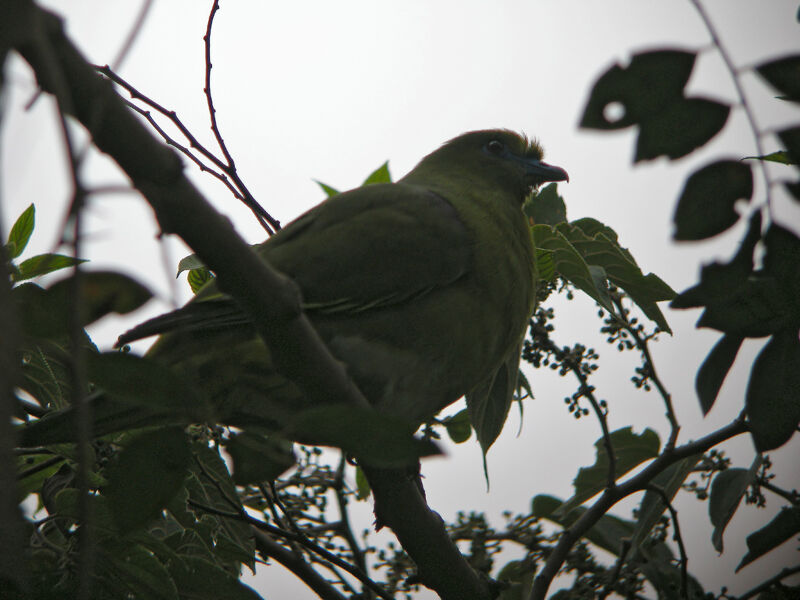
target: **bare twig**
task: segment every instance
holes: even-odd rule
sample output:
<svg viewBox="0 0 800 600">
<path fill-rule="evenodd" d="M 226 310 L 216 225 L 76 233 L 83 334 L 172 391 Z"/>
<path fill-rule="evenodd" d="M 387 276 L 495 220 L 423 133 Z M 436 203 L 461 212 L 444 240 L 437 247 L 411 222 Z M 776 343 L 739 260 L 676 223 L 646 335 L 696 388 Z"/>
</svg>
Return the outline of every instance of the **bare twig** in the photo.
<svg viewBox="0 0 800 600">
<path fill-rule="evenodd" d="M 677 543 L 680 555 L 681 580 L 680 595 L 683 598 L 688 598 L 687 592 L 688 588 L 688 558 L 680 531 L 677 511 L 663 489 L 655 485 L 647 485 L 646 489 L 658 495 L 670 513 L 671 518 L 673 525 L 673 538 Z"/>
<path fill-rule="evenodd" d="M 781 581 L 789 577 L 800 573 L 800 566 L 788 568 L 783 568 L 780 572 L 743 594 L 738 596 L 735 600 L 748 600 L 768 590 L 774 586 L 779 585 Z"/>
</svg>

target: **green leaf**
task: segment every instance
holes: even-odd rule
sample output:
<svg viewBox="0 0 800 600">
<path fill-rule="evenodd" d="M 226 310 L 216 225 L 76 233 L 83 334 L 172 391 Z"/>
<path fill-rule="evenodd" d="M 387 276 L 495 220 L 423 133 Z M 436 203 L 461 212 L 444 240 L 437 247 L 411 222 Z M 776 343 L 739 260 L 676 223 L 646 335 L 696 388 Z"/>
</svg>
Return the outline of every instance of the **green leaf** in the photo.
<svg viewBox="0 0 800 600">
<path fill-rule="evenodd" d="M 523 209 L 526 215 L 532 219 L 532 224 L 539 224 L 556 225 L 566 221 L 566 207 L 563 199 L 558 193 L 556 183 L 550 183 L 539 191 L 533 193 L 530 199 L 524 204 Z"/>
<path fill-rule="evenodd" d="M 388 166 L 388 160 L 369 175 L 361 185 L 366 185 L 378 183 L 391 183 L 392 181 Z"/>
<path fill-rule="evenodd" d="M 356 486 L 356 498 L 359 500 L 366 500 L 369 496 L 371 492 L 371 488 L 365 473 L 360 466 L 356 466 L 355 474 Z"/>
<path fill-rule="evenodd" d="M 800 422 L 800 397 L 797 392 L 800 388 L 800 348 L 797 327 L 777 332 L 764 347 L 754 362 L 746 392 L 745 405 L 750 425 L 750 430 L 757 450 L 761 451 L 770 450 L 781 446 L 791 438 Z"/>
<path fill-rule="evenodd" d="M 736 568 L 737 572 L 742 568 L 770 551 L 800 532 L 800 506 L 783 507 L 778 515 L 767 525 L 747 537 L 748 552 Z"/>
<path fill-rule="evenodd" d="M 161 511 L 178 492 L 187 476 L 191 457 L 188 438 L 182 428 L 170 427 L 146 432 L 133 438 L 123 449 L 118 458 L 107 470 L 109 482 L 107 494 L 112 515 L 120 531 L 124 534 L 143 527 L 158 516 Z"/>
<path fill-rule="evenodd" d="M 17 219 L 12 227 L 7 240 L 7 246 L 8 258 L 12 260 L 18 257 L 24 250 L 28 243 L 34 228 L 35 222 L 35 207 L 32 202 L 22 213 Z"/>
<path fill-rule="evenodd" d="M 284 440 L 269 438 L 263 435 L 246 431 L 239 434 L 234 434 L 225 442 L 225 446 L 233 461 L 233 481 L 238 485 L 243 485 L 274 480 L 295 464 L 295 456 L 292 450 L 292 444 Z"/>
<path fill-rule="evenodd" d="M 776 151 L 766 155 L 742 157 L 742 160 L 756 160 L 774 162 L 788 165 L 799 164 L 789 154 L 787 151 L 781 150 L 780 151 Z"/>
<path fill-rule="evenodd" d="M 635 532 L 632 541 L 633 548 L 640 548 L 647 539 L 651 531 L 667 508 L 662 499 L 661 495 L 653 491 L 647 490 L 639 506 L 639 514 Z M 702 454 L 696 454 L 681 460 L 669 466 L 652 480 L 652 485 L 661 489 L 668 500 L 671 501 L 702 456 Z"/>
<path fill-rule="evenodd" d="M 554 251 L 536 247 L 535 252 L 535 258 L 539 279 L 545 281 L 552 281 L 556 275 L 556 271 L 554 257 Z"/>
<path fill-rule="evenodd" d="M 192 254 L 181 259 L 178 265 L 178 270 L 176 274 L 176 277 L 180 275 L 183 271 L 190 271 L 198 269 L 206 269 L 205 265 L 201 259 L 195 254 Z"/>
<path fill-rule="evenodd" d="M 35 256 L 25 260 L 17 266 L 17 271 L 12 275 L 12 279 L 16 282 L 27 280 L 39 276 L 79 264 L 87 262 L 86 260 L 64 255 L 48 253 Z"/>
<path fill-rule="evenodd" d="M 349 404 L 335 404 L 305 410 L 293 416 L 282 433 L 284 437 L 306 443 L 340 448 L 375 466 L 402 466 L 419 457 L 440 454 L 440 450 L 433 441 L 414 438 L 405 421 L 378 412 L 370 408 L 353 407 Z"/>
<path fill-rule="evenodd" d="M 673 219 L 676 229 L 673 238 L 680 241 L 705 239 L 716 235 L 728 229 L 738 221 L 739 216 L 734 208 L 737 201 L 743 199 L 748 201 L 752 198 L 753 188 L 752 172 L 749 166 L 738 161 L 728 160 L 720 160 L 700 168 L 690 175 L 679 198 Z"/>
<path fill-rule="evenodd" d="M 587 264 L 603 268 L 609 280 L 627 292 L 633 301 L 639 306 L 646 316 L 655 322 L 664 331 L 671 332 L 666 319 L 656 303 L 660 301 L 673 299 L 675 292 L 654 273 L 644 275 L 629 252 L 620 246 L 615 232 L 595 219 L 581 219 L 574 222 L 558 226 L 558 230 L 580 254 Z M 612 313 L 614 308 L 606 308 Z"/>
<path fill-rule="evenodd" d="M 615 468 L 615 481 L 640 464 L 657 456 L 660 448 L 660 441 L 656 432 L 648 428 L 640 434 L 633 433 L 632 427 L 628 426 L 610 433 L 609 437 L 616 461 Z M 603 491 L 608 484 L 609 456 L 604 437 L 595 441 L 596 455 L 595 463 L 590 467 L 584 467 L 580 469 L 573 483 L 575 494 L 558 509 L 558 515 L 566 515 L 590 498 Z"/>
<path fill-rule="evenodd" d="M 784 95 L 784 99 L 790 100 L 796 102 L 800 102 L 800 55 L 795 54 L 783 57 L 763 64 L 756 67 L 756 72 L 771 85 Z"/>
<path fill-rule="evenodd" d="M 213 274 L 205 267 L 200 267 L 202 268 L 190 269 L 187 280 L 193 293 L 197 293 L 203 286 L 214 278 Z"/>
<path fill-rule="evenodd" d="M 112 515 L 108 500 L 105 496 L 88 494 L 86 498 L 92 518 L 92 525 L 99 539 L 113 538 L 119 535 L 117 528 Z M 55 494 L 53 507 L 50 512 L 77 522 L 81 517 L 79 506 L 80 491 L 72 486 L 60 490 Z"/>
<path fill-rule="evenodd" d="M 456 443 L 461 443 L 465 442 L 471 437 L 472 429 L 470 422 L 469 413 L 468 409 L 463 409 L 455 415 L 446 418 L 442 421 L 447 431 L 449 437 Z"/>
<path fill-rule="evenodd" d="M 759 469 L 763 461 L 761 455 L 757 455 L 753 463 L 749 469 L 737 468 L 731 468 L 721 472 L 714 478 L 709 497 L 709 516 L 714 529 L 711 539 L 713 545 L 718 552 L 723 553 L 723 536 L 725 528 L 736 511 L 742 498 L 750 485 L 756 480 Z"/>
<path fill-rule="evenodd" d="M 552 261 L 555 268 L 555 272 L 569 281 L 579 289 L 588 295 L 607 310 L 613 313 L 613 307 L 608 298 L 606 290 L 598 289 L 591 272 L 585 260 L 565 236 L 561 230 L 548 225 L 534 225 L 533 230 L 534 239 L 537 250 L 537 261 L 539 249 L 551 252 Z"/>
<path fill-rule="evenodd" d="M 336 189 L 324 183 L 317 180 L 314 180 L 320 187 L 326 195 L 326 198 L 330 198 L 339 194 L 340 192 Z"/>
<path fill-rule="evenodd" d="M 744 338 L 736 335 L 724 335 L 714 346 L 697 372 L 695 387 L 703 414 L 706 415 L 711 410 L 726 376 L 735 360 Z"/>
</svg>

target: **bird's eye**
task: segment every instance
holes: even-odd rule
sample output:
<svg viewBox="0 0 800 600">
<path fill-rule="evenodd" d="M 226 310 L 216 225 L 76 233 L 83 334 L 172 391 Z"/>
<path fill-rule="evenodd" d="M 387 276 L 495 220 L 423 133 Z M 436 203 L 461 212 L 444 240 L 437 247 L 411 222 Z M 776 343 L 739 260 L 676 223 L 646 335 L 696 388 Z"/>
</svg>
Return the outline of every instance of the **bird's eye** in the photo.
<svg viewBox="0 0 800 600">
<path fill-rule="evenodd" d="M 489 153 L 495 155 L 500 155 L 504 151 L 505 147 L 503 143 L 497 140 L 492 140 L 487 143 L 486 148 Z"/>
</svg>

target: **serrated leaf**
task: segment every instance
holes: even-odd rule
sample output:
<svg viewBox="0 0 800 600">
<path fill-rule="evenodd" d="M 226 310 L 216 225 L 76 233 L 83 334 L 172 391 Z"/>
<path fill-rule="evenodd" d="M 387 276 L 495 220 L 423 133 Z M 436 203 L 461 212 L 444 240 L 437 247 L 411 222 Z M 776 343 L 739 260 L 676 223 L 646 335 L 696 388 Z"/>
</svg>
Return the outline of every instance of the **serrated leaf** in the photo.
<svg viewBox="0 0 800 600">
<path fill-rule="evenodd" d="M 326 195 L 326 198 L 330 198 L 339 194 L 339 190 L 336 189 L 318 180 L 314 180 L 320 187 Z"/>
<path fill-rule="evenodd" d="M 534 225 L 533 232 L 536 248 L 549 251 L 551 255 L 556 272 L 592 298 L 611 313 L 613 308 L 604 293 L 597 288 L 587 263 L 578 251 L 564 235 L 561 230 L 548 225 Z"/>
<path fill-rule="evenodd" d="M 777 90 L 783 94 L 783 99 L 800 102 L 800 55 L 789 55 L 763 64 L 756 67 L 756 72 Z"/>
<path fill-rule="evenodd" d="M 457 444 L 465 442 L 471 437 L 472 429 L 468 409 L 463 409 L 456 414 L 450 417 L 446 417 L 442 422 L 444 425 L 451 440 Z"/>
<path fill-rule="evenodd" d="M 736 568 L 737 572 L 749 563 L 766 554 L 800 532 L 800 506 L 783 507 L 778 515 L 767 525 L 751 534 L 746 539 L 748 551 Z"/>
<path fill-rule="evenodd" d="M 800 422 L 800 400 L 797 393 L 800 388 L 800 345 L 797 327 L 777 332 L 759 353 L 753 365 L 747 387 L 745 403 L 751 433 L 757 450 L 764 451 L 780 447 L 791 438 Z"/>
<path fill-rule="evenodd" d="M 387 161 L 372 172 L 364 181 L 361 185 L 366 185 L 380 183 L 391 183 L 392 181 L 388 166 L 388 161 Z"/>
<path fill-rule="evenodd" d="M 695 381 L 695 389 L 699 399 L 701 409 L 706 416 L 710 411 L 718 395 L 720 389 L 737 355 L 744 338 L 740 336 L 725 334 L 714 346 L 698 370 Z"/>
<path fill-rule="evenodd" d="M 123 534 L 143 527 L 158 516 L 160 512 L 178 492 L 187 476 L 190 459 L 189 440 L 183 429 L 178 427 L 170 427 L 146 432 L 134 438 L 124 447 L 117 461 L 107 468 L 109 484 L 106 490 L 110 508 L 116 524 Z"/>
<path fill-rule="evenodd" d="M 723 553 L 723 536 L 725 528 L 735 513 L 748 487 L 755 481 L 760 467 L 763 461 L 761 455 L 757 455 L 753 463 L 749 469 L 737 468 L 730 468 L 718 474 L 713 481 L 709 497 L 709 515 L 711 523 L 714 527 L 711 539 L 713 545 L 718 552 Z"/>
<path fill-rule="evenodd" d="M 532 219 L 532 224 L 539 224 L 556 225 L 566 221 L 566 207 L 563 199 L 558 193 L 556 183 L 550 183 L 539 191 L 534 193 L 528 201 L 524 204 L 523 209 L 526 215 Z"/>
<path fill-rule="evenodd" d="M 12 260 L 20 255 L 24 250 L 28 243 L 33 231 L 35 224 L 35 207 L 32 202 L 21 214 L 17 219 L 12 227 L 7 240 L 7 246 L 8 258 Z"/>
<path fill-rule="evenodd" d="M 632 541 L 632 547 L 637 548 L 641 547 L 667 507 L 664 503 L 660 494 L 648 489 L 644 495 L 639 507 L 639 515 Z M 668 500 L 672 501 L 675 495 L 701 458 L 703 454 L 696 454 L 683 459 L 669 466 L 652 480 L 652 485 L 661 489 Z"/>
<path fill-rule="evenodd" d="M 233 461 L 233 481 L 238 485 L 243 485 L 274 480 L 295 464 L 295 456 L 292 450 L 292 444 L 284 440 L 268 438 L 262 435 L 246 431 L 242 433 L 231 435 L 224 444 Z"/>
<path fill-rule="evenodd" d="M 609 436 L 615 458 L 615 481 L 640 464 L 657 456 L 660 448 L 660 441 L 656 432 L 648 428 L 640 434 L 633 433 L 632 427 L 628 426 L 611 432 Z M 575 494 L 558 509 L 557 515 L 563 516 L 568 514 L 587 500 L 604 490 L 608 486 L 609 456 L 604 437 L 595 441 L 596 456 L 595 463 L 589 467 L 581 467 L 573 483 Z"/>
<path fill-rule="evenodd" d="M 737 201 L 743 199 L 748 201 L 752 198 L 753 182 L 751 168 L 742 162 L 731 160 L 719 160 L 697 170 L 689 176 L 679 197 L 673 220 L 676 228 L 673 237 L 679 241 L 707 239 L 725 231 L 738 221 L 739 215 L 734 208 Z"/>
</svg>

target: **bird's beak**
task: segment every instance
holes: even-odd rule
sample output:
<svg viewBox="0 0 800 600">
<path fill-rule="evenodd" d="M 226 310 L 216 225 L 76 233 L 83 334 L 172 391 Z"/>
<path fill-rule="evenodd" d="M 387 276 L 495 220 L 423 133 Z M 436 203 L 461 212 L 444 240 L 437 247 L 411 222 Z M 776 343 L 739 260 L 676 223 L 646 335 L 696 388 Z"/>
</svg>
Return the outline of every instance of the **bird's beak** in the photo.
<svg viewBox="0 0 800 600">
<path fill-rule="evenodd" d="M 566 171 L 559 167 L 551 165 L 539 160 L 530 158 L 523 159 L 525 167 L 525 175 L 527 180 L 533 185 L 538 185 L 545 182 L 552 182 L 565 181 L 569 182 L 569 177 Z"/>
</svg>

